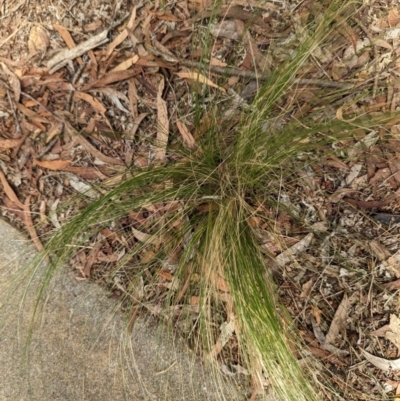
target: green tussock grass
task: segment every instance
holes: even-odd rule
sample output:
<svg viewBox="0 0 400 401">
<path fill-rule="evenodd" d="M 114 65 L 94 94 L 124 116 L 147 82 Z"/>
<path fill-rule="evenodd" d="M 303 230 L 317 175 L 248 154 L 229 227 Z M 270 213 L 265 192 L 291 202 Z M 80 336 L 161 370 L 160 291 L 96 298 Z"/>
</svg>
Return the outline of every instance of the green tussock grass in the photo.
<svg viewBox="0 0 400 401">
<path fill-rule="evenodd" d="M 283 109 L 288 92 L 294 93 L 298 90 L 294 80 L 316 49 L 330 40 L 340 24 L 361 6 L 358 2 L 333 1 L 322 4 L 323 16 L 310 22 L 307 33 L 290 58 L 282 62 L 262 85 L 250 108 L 236 111 L 240 114 L 233 125 L 230 117 L 224 122 L 217 104 L 204 103 L 211 90 L 207 88 L 195 95 L 194 126 L 198 135 L 196 148 L 189 151 L 175 142 L 173 147 L 168 147 L 166 160 L 146 167 L 129 169 L 121 183 L 89 203 L 51 236 L 40 258 L 51 256 L 47 274 L 38 295 L 39 300 L 55 272 L 88 243 L 93 242 L 100 228 L 114 227 L 116 222 L 131 212 L 149 212 L 149 205 L 165 209 L 163 214 L 155 216 L 152 222 L 136 229 L 149 234 L 145 241 L 137 241 L 133 232 L 126 238 L 134 244 L 118 263 L 114 274 L 134 264 L 136 270 L 123 302 L 142 305 L 135 292 L 135 284 L 150 270 L 162 269 L 171 252 L 179 257 L 172 287 L 162 298 L 167 311 L 169 306 L 187 301 L 191 295 L 199 296 L 198 315 L 187 337 L 203 356 L 211 356 L 220 331 L 212 325 L 217 310 L 222 316 L 218 321 L 229 319 L 234 322 L 240 360 L 251 373 L 255 387 L 267 377 L 279 398 L 285 401 L 319 400 L 323 398 L 323 393 L 331 391 L 321 383 L 316 385 L 307 365 L 299 366 L 296 355 L 303 345 L 288 314 L 279 302 L 272 274 L 271 256 L 263 247 L 252 219 L 257 218 L 273 231 L 274 221 L 264 213 L 265 207 L 275 211 L 282 207 L 279 195 L 285 180 L 294 180 L 300 154 L 310 152 L 309 163 L 313 162 L 312 153 L 317 151 L 330 152 L 330 144 L 348 140 L 360 129 L 368 130 L 383 125 L 390 116 L 359 116 L 350 122 L 339 121 L 334 117 L 324 117 L 319 110 L 307 113 L 302 118 L 293 118 L 291 111 Z M 329 105 L 358 90 L 350 89 L 324 89 L 320 99 Z M 215 276 L 225 279 L 229 286 L 229 301 L 221 300 Z M 142 258 L 146 252 L 153 254 L 149 260 Z M 187 291 L 181 291 L 185 282 L 189 282 Z M 152 147 L 158 145 L 147 138 Z M 211 37 L 206 35 L 204 40 L 211 41 Z M 277 129 L 276 121 L 282 122 Z"/>
</svg>

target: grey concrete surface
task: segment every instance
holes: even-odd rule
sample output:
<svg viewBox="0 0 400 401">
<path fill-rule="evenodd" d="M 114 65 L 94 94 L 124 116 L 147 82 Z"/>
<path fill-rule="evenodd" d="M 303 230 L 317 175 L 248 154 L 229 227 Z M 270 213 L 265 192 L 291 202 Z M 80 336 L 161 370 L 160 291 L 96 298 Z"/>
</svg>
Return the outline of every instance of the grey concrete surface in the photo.
<svg viewBox="0 0 400 401">
<path fill-rule="evenodd" d="M 29 241 L 0 219 L 0 400 L 11 401 L 61 401 L 155 400 L 159 401 L 246 400 L 243 389 L 235 382 L 220 382 L 218 387 L 215 382 L 216 374 L 195 358 L 183 344 L 158 325 L 138 321 L 131 337 L 126 334 L 121 316 L 115 309 L 115 303 L 107 297 L 103 290 L 94 284 L 76 281 L 73 273 L 65 269 L 58 273 L 46 298 L 43 309 L 36 317 L 30 345 L 26 348 L 26 341 L 37 293 L 38 284 L 43 274 L 44 266 L 39 269 L 30 287 L 26 290 L 28 278 L 21 277 L 34 252 Z M 13 288 L 16 282 L 22 284 L 17 288 Z"/>
</svg>

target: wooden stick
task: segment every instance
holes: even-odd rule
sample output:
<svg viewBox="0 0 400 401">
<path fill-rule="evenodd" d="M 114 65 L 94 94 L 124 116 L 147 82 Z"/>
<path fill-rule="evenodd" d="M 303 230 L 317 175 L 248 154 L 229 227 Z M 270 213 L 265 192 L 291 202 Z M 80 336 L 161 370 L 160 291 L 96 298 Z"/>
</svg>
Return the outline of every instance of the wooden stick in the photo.
<svg viewBox="0 0 400 401">
<path fill-rule="evenodd" d="M 179 64 L 180 64 L 189 68 L 203 69 L 207 69 L 212 72 L 221 75 L 232 75 L 240 77 L 245 78 L 253 79 L 261 81 L 266 81 L 270 76 L 262 73 L 258 74 L 252 71 L 241 70 L 233 67 L 222 67 L 211 65 L 206 65 L 202 63 L 193 61 L 183 60 L 179 60 Z M 355 86 L 354 84 L 348 83 L 338 82 L 319 79 L 310 79 L 296 78 L 293 82 L 299 85 L 311 85 L 318 86 L 324 88 L 349 89 Z"/>
<path fill-rule="evenodd" d="M 65 49 L 56 54 L 52 59 L 48 61 L 47 66 L 50 69 L 49 74 L 52 74 L 66 65 L 70 61 L 76 58 L 81 56 L 85 53 L 109 41 L 108 34 L 111 29 L 120 24 L 129 17 L 129 13 L 120 20 L 111 26 L 100 33 L 81 43 L 75 47 L 70 49 Z"/>
</svg>

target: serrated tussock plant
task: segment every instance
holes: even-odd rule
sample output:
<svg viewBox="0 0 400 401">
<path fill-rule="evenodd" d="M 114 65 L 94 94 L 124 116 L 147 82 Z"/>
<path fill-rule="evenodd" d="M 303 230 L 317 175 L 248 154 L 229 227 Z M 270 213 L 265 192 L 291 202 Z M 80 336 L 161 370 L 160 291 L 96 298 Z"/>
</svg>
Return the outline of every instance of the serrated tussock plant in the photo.
<svg viewBox="0 0 400 401">
<path fill-rule="evenodd" d="M 234 122 L 211 103 L 204 107 L 205 90 L 195 95 L 195 130 L 198 134 L 195 148 L 188 150 L 175 144 L 167 149 L 167 158 L 161 162 L 155 162 L 146 167 L 128 169 L 121 183 L 89 203 L 51 236 L 39 258 L 51 257 L 39 295 L 39 299 L 57 269 L 61 267 L 89 242 L 94 240 L 102 228 L 119 227 L 116 223 L 130 213 L 155 211 L 151 222 L 135 228 L 125 240 L 132 244 L 112 272 L 134 265 L 134 272 L 122 303 L 140 305 L 135 289 L 137 281 L 150 269 L 162 270 L 170 254 L 175 256 L 176 267 L 170 290 L 161 295 L 166 311 L 172 305 L 184 302 L 194 295 L 198 298 L 198 312 L 187 337 L 203 356 L 216 359 L 221 356 L 214 350 L 220 334 L 213 321 L 234 323 L 238 357 L 251 373 L 255 389 L 267 378 L 281 401 L 319 400 L 325 390 L 311 381 L 307 365 L 300 367 L 295 356 L 301 342 L 287 313 L 279 303 L 271 271 L 273 259 L 263 247 L 252 219 L 256 217 L 273 230 L 273 221 L 263 213 L 263 207 L 280 208 L 279 191 L 286 179 L 291 179 L 298 162 L 295 158 L 303 152 L 312 152 L 319 148 L 329 150 L 329 144 L 350 138 L 358 128 L 371 129 L 385 122 L 385 116 L 379 122 L 376 117 L 361 116 L 349 122 L 319 116 L 318 111 L 306 113 L 302 118 L 292 118 L 292 110 L 281 109 L 289 89 L 294 97 L 297 90 L 295 80 L 316 49 L 331 39 L 333 33 L 359 6 L 358 2 L 333 1 L 320 4 L 325 13 L 310 22 L 299 45 L 289 59 L 278 65 L 260 89 L 250 107 L 243 111 L 237 110 Z M 357 90 L 350 87 L 324 91 L 320 98 L 329 105 Z M 226 281 L 228 289 L 223 300 L 218 287 L 218 279 Z M 138 231 L 146 235 L 138 241 Z M 31 270 L 37 269 L 39 264 L 37 259 Z M 279 128 L 273 125 L 280 120 Z"/>
</svg>

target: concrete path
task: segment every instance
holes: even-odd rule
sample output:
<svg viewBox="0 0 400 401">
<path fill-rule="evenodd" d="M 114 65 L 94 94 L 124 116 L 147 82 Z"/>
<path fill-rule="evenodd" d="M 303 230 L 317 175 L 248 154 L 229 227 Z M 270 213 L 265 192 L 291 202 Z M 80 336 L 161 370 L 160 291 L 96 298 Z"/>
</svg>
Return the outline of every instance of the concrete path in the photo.
<svg viewBox="0 0 400 401">
<path fill-rule="evenodd" d="M 17 279 L 23 285 L 14 290 L 12 279 L 20 275 L 34 253 L 29 241 L 7 224 L 0 220 L 0 401 L 85 401 L 154 400 L 158 401 L 245 400 L 245 396 L 235 382 L 215 384 L 215 372 L 204 367 L 184 346 L 160 327 L 139 321 L 135 326 L 132 337 L 125 335 L 121 316 L 115 310 L 115 303 L 106 296 L 102 289 L 93 284 L 77 281 L 72 273 L 66 269 L 58 274 L 47 297 L 44 309 L 36 321 L 28 354 L 29 358 L 24 358 L 24 351 L 39 279 L 35 279 L 26 294 L 25 302 L 21 303 L 28 280 Z"/>
</svg>

